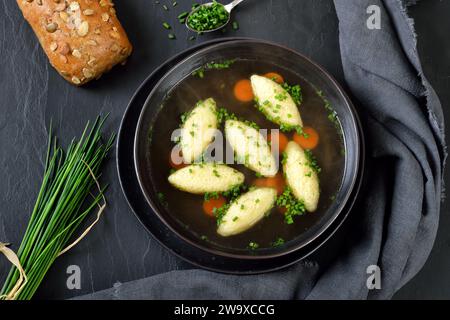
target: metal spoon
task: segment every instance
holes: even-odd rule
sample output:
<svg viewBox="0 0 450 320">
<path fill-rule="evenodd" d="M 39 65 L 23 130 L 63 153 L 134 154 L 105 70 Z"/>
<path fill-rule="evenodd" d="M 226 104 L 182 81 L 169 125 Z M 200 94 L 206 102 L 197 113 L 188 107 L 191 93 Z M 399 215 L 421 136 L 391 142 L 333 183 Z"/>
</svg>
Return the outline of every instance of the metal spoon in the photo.
<svg viewBox="0 0 450 320">
<path fill-rule="evenodd" d="M 221 4 L 225 9 L 228 13 L 228 20 L 222 25 L 214 29 L 202 31 L 200 31 L 193 29 L 188 25 L 189 17 L 194 13 L 197 11 L 202 7 L 207 6 L 212 6 L 213 2 L 206 3 L 199 6 L 196 9 L 192 10 L 186 18 L 186 20 L 185 24 L 188 29 L 192 31 L 197 32 L 207 33 L 216 31 L 223 28 L 224 27 L 230 22 L 231 18 L 231 11 L 239 4 L 245 0 L 235 0 L 230 3 L 226 5 Z"/>
</svg>

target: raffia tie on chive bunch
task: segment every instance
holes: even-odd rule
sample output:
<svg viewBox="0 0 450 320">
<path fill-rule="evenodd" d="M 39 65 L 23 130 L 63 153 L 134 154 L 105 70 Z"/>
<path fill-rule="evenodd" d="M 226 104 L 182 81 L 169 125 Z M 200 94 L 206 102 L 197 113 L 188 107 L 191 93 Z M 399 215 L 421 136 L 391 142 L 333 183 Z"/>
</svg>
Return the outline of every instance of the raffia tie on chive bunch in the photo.
<svg viewBox="0 0 450 320">
<path fill-rule="evenodd" d="M 0 242 L 0 252 L 13 264 L 0 294 L 0 299 L 7 300 L 26 300 L 31 299 L 55 259 L 69 250 L 85 237 L 88 233 L 99 220 L 106 206 L 106 201 L 104 194 L 107 186 L 101 187 L 98 181 L 100 174 L 100 168 L 113 144 L 116 135 L 112 135 L 105 144 L 102 140 L 101 129 L 107 117 L 98 117 L 89 131 L 90 123 L 87 124 L 79 141 L 72 140 L 65 153 L 62 148 L 57 145 L 56 138 L 52 136 L 52 132 L 50 128 L 45 169 L 40 190 L 24 236 L 16 255 L 6 244 Z M 76 240 L 69 244 L 74 233 L 89 214 L 97 206 L 97 217 Z M 98 189 L 98 194 L 94 195 L 90 192 L 94 187 Z M 94 198 L 90 203 L 85 200 L 90 195 Z"/>
</svg>

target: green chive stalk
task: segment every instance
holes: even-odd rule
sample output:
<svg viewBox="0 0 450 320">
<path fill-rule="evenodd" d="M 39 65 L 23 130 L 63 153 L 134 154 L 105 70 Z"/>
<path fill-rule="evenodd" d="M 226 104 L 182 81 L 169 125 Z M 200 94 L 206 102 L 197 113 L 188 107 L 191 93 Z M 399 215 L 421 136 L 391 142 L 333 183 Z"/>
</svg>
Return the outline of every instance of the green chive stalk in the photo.
<svg viewBox="0 0 450 320">
<path fill-rule="evenodd" d="M 31 299 L 51 266 L 60 253 L 69 245 L 73 235 L 78 229 L 80 225 L 95 207 L 101 207 L 101 203 L 104 198 L 105 187 L 100 188 L 97 182 L 100 175 L 100 168 L 113 144 L 115 136 L 111 136 L 106 142 L 102 142 L 101 129 L 107 117 L 98 117 L 91 127 L 88 121 L 80 140 L 72 140 L 65 153 L 58 145 L 50 129 L 44 174 L 41 187 L 24 236 L 17 252 L 18 257 L 28 279 L 13 299 L 26 300 Z M 14 287 L 20 276 L 19 270 L 13 266 L 10 271 L 1 291 L 0 296 L 8 295 Z M 97 194 L 92 196 L 94 188 L 98 189 Z M 91 200 L 87 201 L 88 196 Z"/>
</svg>

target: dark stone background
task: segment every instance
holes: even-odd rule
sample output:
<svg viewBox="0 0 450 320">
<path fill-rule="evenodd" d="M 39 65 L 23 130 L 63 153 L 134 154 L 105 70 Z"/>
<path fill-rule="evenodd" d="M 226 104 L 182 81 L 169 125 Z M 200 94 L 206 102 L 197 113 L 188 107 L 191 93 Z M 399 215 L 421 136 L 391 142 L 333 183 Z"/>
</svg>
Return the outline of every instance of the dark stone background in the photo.
<svg viewBox="0 0 450 320">
<path fill-rule="evenodd" d="M 170 56 L 200 41 L 223 36 L 246 36 L 271 40 L 293 48 L 319 62 L 342 83 L 343 79 L 339 53 L 337 17 L 331 0 L 248 0 L 239 7 L 235 15 L 241 30 L 199 37 L 196 41 L 188 41 L 189 32 L 175 19 L 180 12 L 189 8 L 191 1 L 179 0 L 178 6 L 173 8 L 170 0 L 160 0 L 171 8 L 167 12 L 152 0 L 115 0 L 118 14 L 135 48 L 134 54 L 125 67 L 119 67 L 95 82 L 83 88 L 76 88 L 63 81 L 49 65 L 29 26 L 23 19 L 15 1 L 2 1 L 0 5 L 0 211 L 0 240 L 13 243 L 16 249 L 22 236 L 39 187 L 46 145 L 46 130 L 51 118 L 63 143 L 80 134 L 87 120 L 94 119 L 99 112 L 111 112 L 106 131 L 116 131 L 125 108 L 134 91 L 150 72 Z M 171 255 L 146 233 L 128 207 L 119 186 L 114 160 L 110 159 L 104 171 L 104 180 L 112 184 L 107 194 L 109 206 L 104 216 L 88 237 L 70 252 L 57 260 L 37 294 L 37 298 L 66 298 L 111 287 L 115 283 L 128 281 L 175 269 L 190 268 L 188 264 Z M 450 6 L 449 1 L 430 0 L 421 2 L 410 11 L 416 22 L 420 51 L 425 71 L 441 98 L 445 109 L 450 101 L 450 41 L 448 37 Z M 450 298 L 450 245 L 448 203 L 443 203 L 439 233 L 432 255 L 421 273 L 397 294 L 397 298 Z M 82 272 L 82 290 L 71 290 L 66 289 L 66 267 L 73 264 L 80 265 Z M 167 32 L 161 25 L 165 20 L 172 25 L 178 40 L 171 41 L 167 37 Z M 0 283 L 2 283 L 9 265 L 0 258 Z"/>
</svg>

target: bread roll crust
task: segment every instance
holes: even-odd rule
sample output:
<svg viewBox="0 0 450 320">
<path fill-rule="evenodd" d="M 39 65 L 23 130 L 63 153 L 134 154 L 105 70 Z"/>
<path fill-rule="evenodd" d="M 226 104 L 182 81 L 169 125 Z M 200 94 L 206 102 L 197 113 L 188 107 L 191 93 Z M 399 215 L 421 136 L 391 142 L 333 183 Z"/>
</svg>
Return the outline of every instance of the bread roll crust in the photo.
<svg viewBox="0 0 450 320">
<path fill-rule="evenodd" d="M 116 15 L 114 5 L 111 0 L 16 0 L 25 18 L 29 23 L 34 31 L 52 66 L 67 80 L 76 85 L 82 85 L 93 79 L 99 78 L 103 73 L 109 71 L 114 65 L 124 62 L 132 51 L 132 47 L 127 36 Z"/>
</svg>

